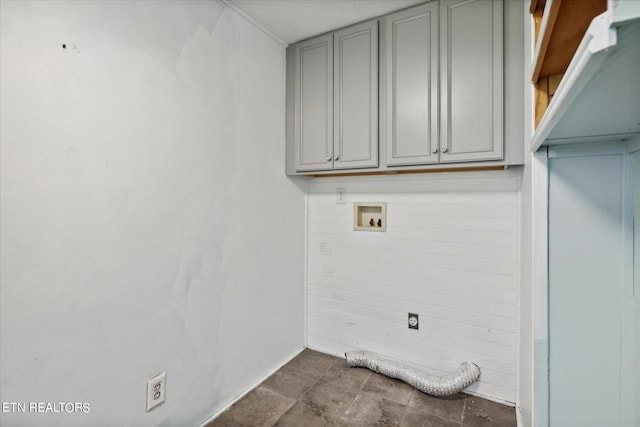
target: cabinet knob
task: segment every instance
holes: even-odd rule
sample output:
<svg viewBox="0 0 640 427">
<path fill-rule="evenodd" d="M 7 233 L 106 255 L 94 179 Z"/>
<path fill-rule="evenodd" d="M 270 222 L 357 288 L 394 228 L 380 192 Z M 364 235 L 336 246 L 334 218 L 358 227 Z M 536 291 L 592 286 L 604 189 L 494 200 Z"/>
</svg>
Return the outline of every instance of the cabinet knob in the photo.
<svg viewBox="0 0 640 427">
<path fill-rule="evenodd" d="M 326 161 L 328 162 L 332 160 L 332 157 L 326 157 Z"/>
<path fill-rule="evenodd" d="M 438 149 L 439 148 L 436 147 L 432 148 L 432 152 L 433 154 L 437 154 L 438 153 Z"/>
<path fill-rule="evenodd" d="M 335 156 L 335 161 L 338 161 L 339 160 L 339 156 Z"/>
<path fill-rule="evenodd" d="M 446 146 L 442 146 L 441 151 L 444 153 L 446 153 L 448 149 L 447 148 Z"/>
</svg>

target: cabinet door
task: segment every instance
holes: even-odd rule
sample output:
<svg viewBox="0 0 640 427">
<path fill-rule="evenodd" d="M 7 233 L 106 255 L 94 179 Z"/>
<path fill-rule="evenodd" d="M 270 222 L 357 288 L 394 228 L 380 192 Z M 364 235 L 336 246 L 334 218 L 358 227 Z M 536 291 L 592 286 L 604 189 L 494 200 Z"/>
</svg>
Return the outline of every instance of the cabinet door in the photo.
<svg viewBox="0 0 640 427">
<path fill-rule="evenodd" d="M 336 31 L 334 36 L 334 169 L 343 169 L 369 167 L 376 167 L 378 163 L 378 21 L 374 20 Z"/>
<path fill-rule="evenodd" d="M 484 160 L 495 160 L 503 158 L 503 52 L 502 44 L 503 26 L 502 15 L 503 7 L 502 0 L 442 0 L 441 5 L 441 79 L 442 95 L 441 162 L 458 162 Z"/>
<path fill-rule="evenodd" d="M 295 166 L 297 171 L 329 170 L 333 168 L 333 38 L 332 33 L 311 39 L 300 43 L 295 46 L 295 116 L 294 120 L 295 144 Z"/>
<path fill-rule="evenodd" d="M 383 48 L 385 52 L 385 133 L 387 152 L 387 165 L 392 166 L 437 163 L 439 143 L 438 127 L 439 123 L 438 68 L 438 2 L 417 8 L 392 14 L 385 17 Z"/>
</svg>

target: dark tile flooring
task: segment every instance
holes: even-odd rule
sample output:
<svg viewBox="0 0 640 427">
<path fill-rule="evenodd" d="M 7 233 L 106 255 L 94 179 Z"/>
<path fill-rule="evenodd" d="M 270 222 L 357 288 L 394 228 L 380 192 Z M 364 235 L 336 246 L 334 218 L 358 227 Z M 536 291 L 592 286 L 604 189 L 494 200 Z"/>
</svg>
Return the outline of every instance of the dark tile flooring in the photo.
<svg viewBox="0 0 640 427">
<path fill-rule="evenodd" d="M 437 398 L 423 393 L 400 381 L 391 379 L 363 368 L 350 368 L 343 359 L 306 349 L 287 364 L 205 427 L 245 427 L 282 426 L 303 427 L 326 426 L 360 426 L 364 427 L 387 426 L 417 427 L 422 426 L 516 426 L 515 412 L 513 408 L 462 393 L 446 398 Z"/>
</svg>

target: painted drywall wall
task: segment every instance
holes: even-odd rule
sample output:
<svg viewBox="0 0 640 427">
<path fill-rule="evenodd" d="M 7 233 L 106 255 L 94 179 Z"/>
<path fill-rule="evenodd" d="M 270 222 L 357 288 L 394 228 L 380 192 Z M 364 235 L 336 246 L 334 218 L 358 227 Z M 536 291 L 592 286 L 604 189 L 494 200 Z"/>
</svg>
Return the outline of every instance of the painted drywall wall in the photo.
<svg viewBox="0 0 640 427">
<path fill-rule="evenodd" d="M 482 371 L 480 381 L 469 388 L 470 392 L 503 402 L 515 402 L 516 394 L 518 324 L 517 316 L 520 248 L 519 188 L 521 177 L 519 167 L 505 171 L 316 179 L 310 183 L 308 200 L 307 339 L 309 347 L 339 355 L 356 348 L 372 351 L 411 364 L 435 375 L 453 371 L 460 362 L 467 360 L 477 363 Z M 387 202 L 387 232 L 353 231 L 353 202 Z M 407 319 L 410 312 L 420 315 L 420 330 L 408 330 Z M 336 188 L 347 188 L 346 204 L 336 203 Z"/>
<path fill-rule="evenodd" d="M 0 8 L 1 238 L 1 394 L 3 402 L 88 402 L 89 413 L 0 413 L 0 424 L 15 426 L 49 425 L 190 426 L 206 419 L 301 349 L 304 344 L 304 188 L 284 175 L 285 49 L 218 2 L 2 1 Z M 167 371 L 167 403 L 148 413 L 144 412 L 146 379 L 160 371 Z"/>
</svg>

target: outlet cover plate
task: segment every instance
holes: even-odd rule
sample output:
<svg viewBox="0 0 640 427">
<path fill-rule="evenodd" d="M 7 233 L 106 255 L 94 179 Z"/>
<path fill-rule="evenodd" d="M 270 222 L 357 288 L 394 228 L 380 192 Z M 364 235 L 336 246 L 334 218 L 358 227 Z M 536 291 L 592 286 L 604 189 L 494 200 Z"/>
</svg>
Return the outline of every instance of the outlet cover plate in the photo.
<svg viewBox="0 0 640 427">
<path fill-rule="evenodd" d="M 409 329 L 419 329 L 419 315 L 414 313 L 408 313 L 408 325 Z"/>
<path fill-rule="evenodd" d="M 159 405 L 165 402 L 166 398 L 166 372 L 162 372 L 148 379 L 147 384 L 146 411 L 148 412 Z"/>
</svg>

